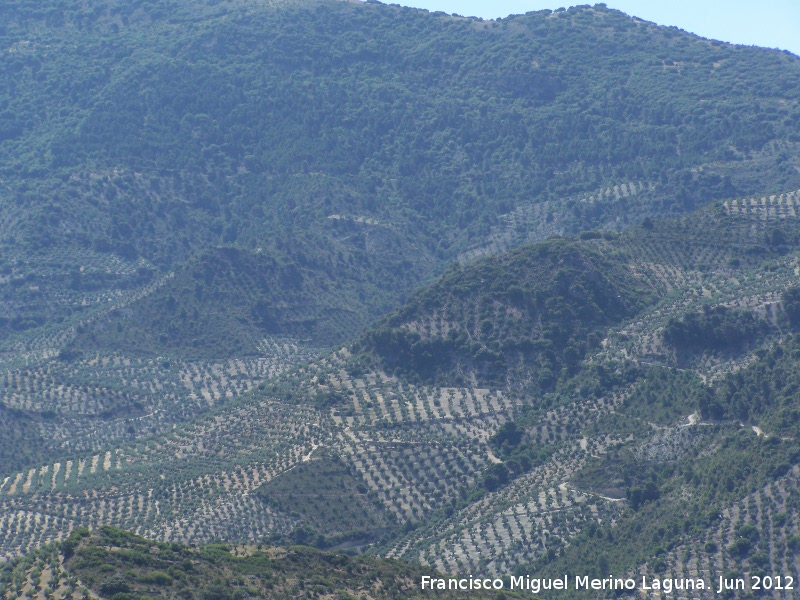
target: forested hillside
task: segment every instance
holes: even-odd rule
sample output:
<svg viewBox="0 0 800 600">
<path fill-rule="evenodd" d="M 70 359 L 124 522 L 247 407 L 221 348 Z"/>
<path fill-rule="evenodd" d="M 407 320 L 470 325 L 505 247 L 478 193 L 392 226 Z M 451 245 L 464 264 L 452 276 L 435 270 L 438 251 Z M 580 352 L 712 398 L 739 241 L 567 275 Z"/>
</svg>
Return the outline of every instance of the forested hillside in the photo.
<svg viewBox="0 0 800 600">
<path fill-rule="evenodd" d="M 614 231 L 659 214 L 684 212 L 713 200 L 799 188 L 800 61 L 791 54 L 722 44 L 644 22 L 600 5 L 485 21 L 374 3 L 322 2 L 73 2 L 6 2 L 0 9 L 0 209 L 0 357 L 5 374 L 0 425 L 8 435 L 0 451 L 12 469 L 74 443 L 83 448 L 143 431 L 156 433 L 237 395 L 288 364 L 283 356 L 304 357 L 349 341 L 455 262 L 464 263 L 550 236 L 596 228 Z M 559 341 L 544 365 L 551 372 L 582 357 L 581 343 L 566 342 L 620 316 L 602 314 Z M 495 347 L 483 343 L 482 373 L 500 378 L 516 358 Z M 540 376 L 545 389 L 552 376 L 546 370 Z"/>
<path fill-rule="evenodd" d="M 52 545 L 0 570 L 0 592 L 3 598 L 13 598 L 43 593 L 64 598 L 201 598 L 205 600 L 239 600 L 247 598 L 271 598 L 277 600 L 297 598 L 333 597 L 348 599 L 368 596 L 377 600 L 393 598 L 422 598 L 426 595 L 418 589 L 421 575 L 438 576 L 433 572 L 421 566 L 371 557 L 353 557 L 326 553 L 302 547 L 231 546 L 219 543 L 197 548 L 176 544 L 156 543 L 111 527 L 105 527 L 92 534 L 87 529 L 79 529 L 60 545 Z M 510 597 L 489 591 L 470 594 L 479 599 Z M 439 598 L 457 598 L 456 592 L 443 592 Z"/>
<path fill-rule="evenodd" d="M 586 245 L 571 240 L 553 239 L 534 246 L 528 246 L 461 268 L 455 268 L 409 301 L 399 312 L 381 320 L 357 346 L 378 355 L 380 368 L 420 382 L 462 386 L 466 381 L 508 387 L 516 377 L 534 378 L 528 387 L 537 392 L 550 391 L 562 369 L 573 372 L 587 352 L 598 347 L 607 327 L 618 323 L 652 300 L 652 291 L 630 272 L 625 262 L 618 256 L 611 260 Z"/>
<path fill-rule="evenodd" d="M 203 588 L 219 590 L 221 597 L 408 596 L 420 573 L 642 575 L 678 578 L 763 573 L 800 578 L 798 407 L 800 295 L 800 59 L 790 53 L 724 44 L 636 19 L 600 4 L 487 21 L 366 1 L 19 0 L 0 4 L 0 539 L 0 584 L 6 596 L 204 597 Z M 288 547 L 296 545 L 411 561 L 416 567 Z M 314 564 L 314 584 L 299 588 L 297 572 Z M 375 572 L 386 587 L 367 586 Z"/>
<path fill-rule="evenodd" d="M 102 297 L 141 287 L 213 246 L 231 246 L 262 254 L 291 272 L 304 273 L 325 299 L 323 279 L 334 275 L 343 292 L 330 310 L 352 312 L 351 326 L 318 336 L 325 344 L 346 339 L 456 257 L 505 248 L 530 238 L 601 225 L 616 227 L 655 213 L 685 211 L 715 198 L 798 188 L 800 61 L 790 54 L 725 45 L 650 24 L 602 7 L 546 11 L 489 22 L 372 3 L 317 2 L 268 5 L 245 2 L 50 2 L 9 2 L 0 7 L 3 96 L 0 100 L 0 167 L 4 219 L 0 234 L 7 309 L 1 326 L 5 339 L 25 338 L 60 323 L 85 319 Z M 297 280 L 290 276 L 277 284 L 290 288 Z"/>
</svg>

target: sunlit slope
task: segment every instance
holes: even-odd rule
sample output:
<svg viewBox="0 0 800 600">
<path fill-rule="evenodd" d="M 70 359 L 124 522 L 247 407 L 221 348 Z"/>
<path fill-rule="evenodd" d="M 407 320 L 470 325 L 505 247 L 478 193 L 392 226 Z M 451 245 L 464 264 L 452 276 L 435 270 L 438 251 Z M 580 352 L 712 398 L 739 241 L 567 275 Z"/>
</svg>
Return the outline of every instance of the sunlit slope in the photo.
<svg viewBox="0 0 800 600">
<path fill-rule="evenodd" d="M 588 233 L 575 240 L 552 240 L 450 272 L 352 345 L 277 375 L 261 388 L 170 434 L 114 445 L 8 474 L 0 490 L 7 557 L 60 538 L 79 525 L 113 524 L 164 541 L 205 542 L 216 539 L 252 543 L 269 540 L 361 549 L 428 564 L 446 572 L 580 571 L 627 573 L 720 574 L 761 564 L 796 570 L 791 553 L 798 515 L 791 499 L 797 459 L 794 336 L 800 314 L 794 303 L 798 252 L 796 195 L 789 193 L 719 203 L 679 221 L 656 221 L 618 235 Z M 494 309 L 482 334 L 471 307 L 504 303 L 511 278 L 523 290 L 557 286 L 559 270 L 572 268 L 571 282 L 586 281 L 585 297 L 607 298 L 610 309 L 571 317 L 569 325 L 603 333 L 573 362 L 554 368 L 547 387 L 542 387 L 539 346 L 517 346 L 503 378 L 475 369 L 471 347 L 453 346 L 447 364 L 459 369 L 422 371 L 404 354 L 383 355 L 368 341 L 411 324 L 437 323 L 414 329 L 423 341 L 445 329 L 493 344 L 492 332 L 531 326 L 530 313 Z M 665 332 L 680 332 L 684 323 L 694 323 L 706 333 L 704 344 L 681 345 Z M 745 340 L 725 336 L 728 323 L 753 323 L 758 335 Z M 544 332 L 562 323 L 560 313 L 541 311 L 535 321 Z M 774 523 L 756 539 L 745 525 Z M 567 287 L 559 306 L 570 309 Z"/>
<path fill-rule="evenodd" d="M 164 542 L 302 542 L 329 548 L 354 548 L 425 563 L 448 572 L 587 569 L 674 574 L 763 568 L 795 570 L 796 406 L 792 360 L 799 315 L 798 259 L 800 62 L 787 53 L 717 43 L 637 20 L 599 5 L 488 22 L 371 3 L 141 2 L 132 3 L 20 2 L 0 6 L 0 515 L 1 553 L 13 557 L 64 537 L 78 526 L 116 525 Z M 578 236 L 521 246 L 559 233 Z M 708 473 L 727 468 L 719 486 Z"/>
</svg>

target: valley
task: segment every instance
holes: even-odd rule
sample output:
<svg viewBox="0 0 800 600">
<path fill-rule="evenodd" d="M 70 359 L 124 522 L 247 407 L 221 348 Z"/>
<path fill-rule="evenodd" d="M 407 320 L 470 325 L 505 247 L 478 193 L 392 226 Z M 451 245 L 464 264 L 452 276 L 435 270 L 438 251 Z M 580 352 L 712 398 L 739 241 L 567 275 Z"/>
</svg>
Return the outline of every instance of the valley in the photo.
<svg viewBox="0 0 800 600">
<path fill-rule="evenodd" d="M 514 573 L 528 565 L 560 564 L 590 547 L 595 532 L 632 527 L 650 511 L 673 509 L 654 498 L 632 496 L 637 484 L 607 473 L 599 486 L 591 472 L 625 462 L 650 471 L 666 470 L 659 494 L 687 493 L 680 485 L 669 491 L 685 460 L 717 460 L 729 437 L 775 449 L 777 463 L 797 453 L 792 427 L 767 415 L 747 423 L 704 416 L 697 390 L 711 389 L 764 359 L 764 345 L 795 343 L 783 299 L 798 275 L 794 194 L 714 204 L 689 217 L 613 234 L 582 235 L 582 240 L 552 240 L 468 265 L 421 293 L 354 344 L 312 356 L 294 353 L 288 344 L 261 347 L 283 352 L 287 366 L 265 372 L 266 358 L 180 368 L 170 388 L 207 405 L 206 413 L 161 435 L 152 433 L 5 476 L 0 492 L 4 552 L 8 558 L 67 537 L 76 527 L 114 525 L 160 541 L 200 544 L 222 539 L 246 545 L 268 540 L 343 548 L 364 548 L 387 557 L 411 560 L 444 572 Z M 721 519 L 674 532 L 670 551 L 653 558 L 639 551 L 642 566 L 628 562 L 626 569 L 654 568 L 678 577 L 716 577 L 752 558 L 750 554 L 698 553 L 690 548 L 728 548 L 746 523 L 771 534 L 763 556 L 780 558 L 790 574 L 798 568 L 791 549 L 798 525 L 796 469 L 784 462 L 741 486 L 717 499 Z M 532 328 L 534 341 L 549 330 L 522 318 L 510 282 L 525 286 L 513 269 L 554 252 L 554 267 L 539 259 L 539 269 L 575 268 L 577 255 L 605 261 L 582 267 L 600 290 L 604 276 L 623 268 L 634 279 L 614 278 L 615 290 L 627 290 L 634 303 L 615 325 L 584 311 L 585 327 L 600 327 L 601 334 L 574 363 L 564 344 L 561 358 L 546 350 L 537 359 L 509 342 L 516 325 Z M 765 323 L 763 336 L 735 347 L 701 348 L 681 357 L 662 338 L 667 323 L 708 305 L 709 296 L 717 305 L 754 314 Z M 461 331 L 498 355 L 489 367 L 474 358 L 485 352 L 475 345 L 457 349 L 440 371 L 406 371 L 406 364 L 384 365 L 369 342 L 389 327 L 416 333 L 419 347 Z M 687 376 L 673 384 L 678 397 L 649 408 L 638 403 L 654 401 L 638 391 L 653 377 L 673 378 L 682 371 Z M 91 364 L 144 378 L 130 363 L 90 359 Z M 494 319 L 491 333 L 470 309 L 488 304 Z M 498 434 L 519 423 L 517 444 L 498 444 Z M 773 249 L 763 242 L 776 231 L 789 243 Z M 619 301 L 593 290 L 601 311 Z M 549 318 L 574 319 L 571 313 L 555 312 Z M 337 505 L 346 497 L 356 511 Z M 392 354 L 413 364 L 414 355 Z M 440 298 L 447 298 L 443 313 L 436 305 Z M 246 364 L 262 369 L 248 376 Z M 216 407 L 222 389 L 228 397 Z"/>
<path fill-rule="evenodd" d="M 800 580 L 799 446 L 800 395 L 800 61 L 789 53 L 725 44 L 636 19 L 600 4 L 485 21 L 371 2 L 252 2 L 19 0 L 0 9 L 0 597 L 86 598 L 205 597 L 414 597 L 422 573 L 511 577 L 525 574 L 684 579 L 779 574 Z"/>
</svg>

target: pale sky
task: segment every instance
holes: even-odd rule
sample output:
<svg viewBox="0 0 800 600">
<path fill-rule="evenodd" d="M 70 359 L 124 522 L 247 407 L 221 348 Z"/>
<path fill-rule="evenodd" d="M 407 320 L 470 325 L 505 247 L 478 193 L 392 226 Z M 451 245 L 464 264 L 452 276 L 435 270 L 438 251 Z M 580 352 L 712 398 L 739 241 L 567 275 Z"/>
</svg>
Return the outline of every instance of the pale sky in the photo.
<svg viewBox="0 0 800 600">
<path fill-rule="evenodd" d="M 608 7 L 663 25 L 673 25 L 701 36 L 733 43 L 784 49 L 800 56 L 800 0 L 653 0 L 606 0 Z M 475 16 L 489 19 L 528 12 L 533 10 L 565 8 L 575 4 L 595 4 L 595 0 L 587 0 L 570 4 L 552 0 L 381 0 L 387 3 L 396 3 L 435 11 L 439 10 L 464 16 Z"/>
</svg>

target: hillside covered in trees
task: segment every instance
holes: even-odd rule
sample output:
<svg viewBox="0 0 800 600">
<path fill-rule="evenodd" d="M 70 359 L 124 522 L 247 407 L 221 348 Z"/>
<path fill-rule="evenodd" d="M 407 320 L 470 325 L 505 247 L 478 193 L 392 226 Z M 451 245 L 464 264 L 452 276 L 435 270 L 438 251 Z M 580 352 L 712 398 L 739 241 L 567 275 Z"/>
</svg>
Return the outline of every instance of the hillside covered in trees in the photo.
<svg viewBox="0 0 800 600">
<path fill-rule="evenodd" d="M 188 297 L 230 265 L 204 253 L 214 247 L 235 247 L 242 255 L 242 281 L 229 282 L 246 300 L 256 271 L 270 270 L 270 288 L 288 296 L 286 308 L 277 299 L 253 299 L 245 308 L 268 331 L 310 337 L 321 346 L 343 342 L 450 263 L 558 233 L 600 226 L 616 228 L 654 214 L 684 212 L 714 199 L 800 188 L 798 169 L 800 61 L 791 54 L 726 45 L 638 20 L 600 5 L 484 21 L 372 3 L 288 2 L 275 5 L 243 1 L 202 3 L 186 0 L 88 3 L 50 0 L 6 3 L 0 9 L 0 82 L 0 167 L 3 225 L 0 231 L 4 311 L 0 328 L 5 346 L 92 318 L 108 297 L 128 296 L 176 269 L 203 270 L 162 295 L 181 303 L 171 342 L 158 342 L 165 328 L 162 306 L 143 306 L 133 335 L 153 338 L 137 353 L 181 353 L 198 337 L 192 332 L 220 299 L 210 289 L 195 314 Z M 102 347 L 103 340 L 80 339 L 82 348 Z M 232 351 L 198 339 L 218 355 Z"/>
<path fill-rule="evenodd" d="M 800 59 L 788 53 L 728 45 L 648 23 L 598 4 L 488 21 L 381 4 L 337 1 L 21 0 L 0 5 L 0 562 L 5 596 L 108 597 L 241 597 L 408 597 L 420 573 L 697 577 L 782 575 L 800 580 L 798 403 L 800 303 Z M 306 588 L 298 572 L 318 566 Z"/>
<path fill-rule="evenodd" d="M 118 529 L 105 527 L 92 534 L 86 529 L 77 530 L 60 545 L 52 545 L 12 565 L 0 567 L 0 588 L 5 599 L 44 591 L 52 596 L 75 598 L 91 597 L 136 599 L 155 598 L 200 598 L 204 600 L 239 600 L 247 598 L 271 598 L 277 600 L 296 598 L 333 597 L 348 599 L 367 596 L 377 599 L 426 597 L 418 587 L 422 576 L 437 577 L 436 573 L 422 567 L 391 560 L 330 554 L 304 547 L 233 547 L 220 543 L 197 547 L 152 542 Z M 510 597 L 489 591 L 470 594 L 479 599 Z M 439 598 L 457 598 L 454 592 L 443 592 Z"/>
</svg>

